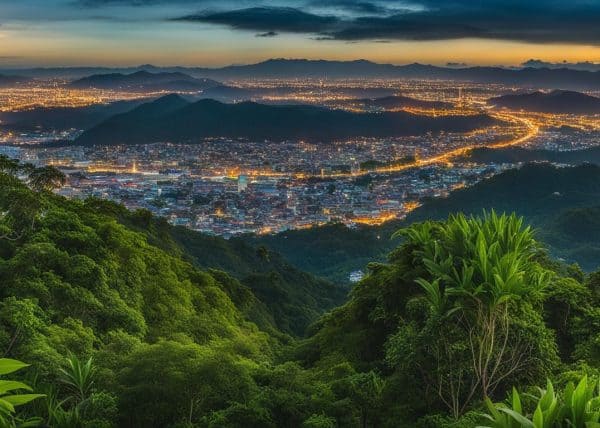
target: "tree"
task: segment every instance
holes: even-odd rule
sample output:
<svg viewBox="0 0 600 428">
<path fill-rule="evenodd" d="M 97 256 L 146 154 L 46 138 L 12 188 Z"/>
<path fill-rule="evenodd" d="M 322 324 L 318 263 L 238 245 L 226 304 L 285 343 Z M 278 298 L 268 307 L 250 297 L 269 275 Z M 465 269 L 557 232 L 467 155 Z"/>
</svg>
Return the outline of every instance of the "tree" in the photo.
<svg viewBox="0 0 600 428">
<path fill-rule="evenodd" d="M 350 397 L 352 401 L 359 410 L 361 423 L 361 428 L 367 428 L 370 419 L 375 419 L 378 412 L 378 408 L 380 404 L 384 385 L 384 381 L 373 371 L 365 373 L 358 373 L 350 376 L 348 380 L 350 385 Z"/>
<path fill-rule="evenodd" d="M 5 155 L 0 155 L 0 172 L 11 175 L 14 175 L 19 169 L 19 161 L 14 159 L 12 159 Z"/>
<path fill-rule="evenodd" d="M 62 187 L 66 182 L 66 176 L 58 169 L 52 166 L 44 166 L 33 170 L 29 175 L 28 180 L 30 186 L 37 191 L 50 191 Z"/>
<path fill-rule="evenodd" d="M 423 275 L 415 280 L 422 288 L 430 312 L 424 323 L 405 324 L 388 343 L 388 361 L 397 364 L 403 359 L 402 350 L 417 349 L 416 354 L 432 355 L 425 359 L 417 355 L 415 363 L 424 377 L 433 385 L 440 399 L 456 418 L 463 413 L 478 394 L 483 398 L 493 395 L 497 388 L 509 379 L 539 374 L 551 366 L 556 357 L 556 347 L 552 340 L 552 334 L 545 326 L 540 313 L 533 308 L 543 300 L 543 291 L 552 276 L 534 260 L 537 246 L 530 229 L 523 227 L 523 220 L 513 215 L 498 216 L 493 212 L 480 218 L 468 218 L 462 215 L 451 216 L 445 223 L 424 222 L 397 233 L 406 238 L 405 248 L 411 248 L 413 264 L 422 266 Z"/>
<path fill-rule="evenodd" d="M 212 348 L 190 343 L 185 344 L 172 341 L 161 341 L 152 345 L 144 345 L 137 349 L 123 361 L 123 367 L 118 376 L 122 391 L 121 397 L 122 424 L 126 426 L 155 427 L 165 426 L 176 421 L 184 421 L 189 424 L 198 423 L 204 415 L 227 408 L 231 402 L 247 402 L 252 395 L 255 386 L 248 369 L 242 362 L 236 362 L 233 353 L 225 348 L 218 352 Z"/>
<path fill-rule="evenodd" d="M 0 191 L 0 207 L 3 209 L 0 213 L 0 239 L 4 239 L 12 241 L 16 241 L 20 239 L 28 232 L 34 230 L 38 217 L 43 205 L 43 201 L 23 186 L 19 185 L 5 188 Z"/>
<path fill-rule="evenodd" d="M 9 356 L 22 339 L 31 339 L 44 324 L 41 319 L 42 311 L 32 299 L 19 299 L 12 296 L 5 299 L 0 302 L 0 320 L 9 330 L 8 341 L 4 350 L 4 356 Z"/>
</svg>

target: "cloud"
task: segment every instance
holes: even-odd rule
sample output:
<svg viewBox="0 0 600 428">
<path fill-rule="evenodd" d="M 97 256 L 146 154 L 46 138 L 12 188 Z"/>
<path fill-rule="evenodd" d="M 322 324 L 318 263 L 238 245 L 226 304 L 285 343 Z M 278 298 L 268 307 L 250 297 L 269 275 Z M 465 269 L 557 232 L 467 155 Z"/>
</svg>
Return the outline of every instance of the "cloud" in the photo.
<svg viewBox="0 0 600 428">
<path fill-rule="evenodd" d="M 568 2 L 556 0 L 523 1 L 519 0 L 415 0 L 411 3 L 405 3 L 388 1 L 308 0 L 305 7 L 254 7 L 182 16 L 180 20 L 192 21 L 224 25 L 237 29 L 264 32 L 285 32 L 315 34 L 321 39 L 352 41 L 371 40 L 437 40 L 467 38 L 499 39 L 541 43 L 560 42 L 600 45 L 600 1 L 588 0 L 572 0 Z M 315 9 L 329 11 L 338 8 L 352 13 L 323 14 L 313 13 Z"/>
<path fill-rule="evenodd" d="M 278 35 L 278 33 L 273 31 L 267 31 L 269 32 L 261 33 L 256 34 L 256 37 L 260 37 L 265 38 L 274 37 Z"/>
<path fill-rule="evenodd" d="M 341 30 L 331 32 L 330 36 L 335 39 L 348 40 L 358 40 L 378 38 L 421 40 L 452 39 L 474 37 L 544 43 L 549 42 L 570 42 L 600 44 L 600 2 L 581 0 L 572 0 L 568 2 L 553 0 L 544 0 L 532 2 L 509 0 L 468 1 L 464 0 L 421 0 L 422 10 L 406 12 L 384 17 L 360 17 L 349 23 Z"/>
<path fill-rule="evenodd" d="M 342 29 L 333 31 L 328 34 L 330 38 L 350 41 L 380 39 L 434 40 L 484 36 L 484 30 L 467 23 L 455 22 L 444 20 L 438 20 L 422 19 L 422 14 L 404 13 L 386 17 L 360 17 L 346 24 Z"/>
<path fill-rule="evenodd" d="M 307 5 L 313 8 L 322 9 L 336 9 L 357 14 L 370 15 L 383 15 L 389 13 L 390 9 L 384 4 L 368 1 L 342 0 L 313 0 Z"/>
<path fill-rule="evenodd" d="M 209 12 L 201 14 L 188 15 L 175 19 L 181 21 L 188 21 L 227 25 L 233 28 L 238 29 L 268 32 L 319 33 L 329 31 L 333 28 L 340 22 L 339 18 L 327 15 L 318 15 L 302 11 L 298 9 L 287 7 L 254 7 L 252 8 L 241 9 L 222 12 Z"/>
<path fill-rule="evenodd" d="M 201 4 L 207 2 L 200 0 L 75 0 L 76 3 L 87 7 L 118 6 L 149 6 L 165 4 L 171 3 L 186 4 Z"/>
</svg>

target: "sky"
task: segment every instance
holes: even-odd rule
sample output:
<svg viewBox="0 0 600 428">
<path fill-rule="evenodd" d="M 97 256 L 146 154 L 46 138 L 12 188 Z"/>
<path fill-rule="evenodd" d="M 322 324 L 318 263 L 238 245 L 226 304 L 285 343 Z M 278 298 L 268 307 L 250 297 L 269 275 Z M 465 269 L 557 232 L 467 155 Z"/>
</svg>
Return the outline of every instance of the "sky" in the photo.
<svg viewBox="0 0 600 428">
<path fill-rule="evenodd" d="M 216 66 L 253 63 L 272 58 L 296 58 L 345 60 L 366 59 L 378 62 L 401 64 L 416 62 L 443 65 L 448 63 L 474 65 L 517 65 L 531 58 L 554 62 L 600 62 L 600 0 L 265 0 L 0 0 L 0 67 L 101 65 L 122 66 L 150 63 L 157 65 Z"/>
</svg>

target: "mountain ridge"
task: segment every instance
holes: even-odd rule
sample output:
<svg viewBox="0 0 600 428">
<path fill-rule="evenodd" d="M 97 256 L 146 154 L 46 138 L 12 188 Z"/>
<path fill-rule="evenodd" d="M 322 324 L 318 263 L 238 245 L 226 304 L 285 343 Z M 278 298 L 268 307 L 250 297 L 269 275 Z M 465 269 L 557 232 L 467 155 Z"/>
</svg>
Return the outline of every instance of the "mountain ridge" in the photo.
<svg viewBox="0 0 600 428">
<path fill-rule="evenodd" d="M 184 100 L 168 94 L 168 99 L 176 103 L 177 109 L 163 108 L 165 97 L 138 107 L 129 112 L 114 116 L 81 134 L 73 143 L 83 145 L 106 144 L 130 144 L 166 141 L 177 142 L 195 142 L 208 137 L 243 138 L 261 140 L 270 139 L 275 141 L 295 139 L 302 140 L 325 141 L 355 137 L 379 137 L 423 134 L 427 132 L 466 132 L 497 123 L 495 119 L 483 114 L 470 116 L 449 116 L 433 118 L 404 112 L 358 113 L 304 105 L 290 105 L 274 106 L 246 101 L 235 104 L 226 104 L 210 99 L 203 99 L 196 102 L 184 104 Z"/>
<path fill-rule="evenodd" d="M 176 66 L 170 67 L 158 67 L 149 65 L 117 68 L 105 67 L 70 67 L 15 69 L 9 72 L 36 77 L 55 77 L 80 78 L 90 74 L 115 72 L 128 73 L 143 70 L 189 73 L 199 77 L 221 80 L 244 78 L 379 78 L 436 79 L 464 81 L 471 81 L 477 83 L 496 83 L 513 84 L 535 88 L 553 88 L 579 90 L 600 90 L 600 71 L 595 71 L 565 68 L 537 67 L 526 67 L 516 68 L 483 66 L 463 67 L 444 67 L 416 63 L 401 65 L 375 63 L 367 60 L 339 61 L 299 59 L 283 59 L 279 58 L 248 65 L 231 65 L 217 68 Z"/>
<path fill-rule="evenodd" d="M 544 92 L 538 91 L 520 94 L 510 94 L 492 98 L 487 103 L 500 107 L 546 113 L 599 114 L 600 112 L 600 98 L 574 91 L 554 90 L 550 92 Z"/>
<path fill-rule="evenodd" d="M 157 91 L 161 90 L 184 91 L 198 91 L 220 85 L 220 83 L 211 79 L 203 78 L 196 78 L 181 72 L 149 72 L 145 70 L 140 70 L 130 74 L 118 73 L 96 74 L 78 79 L 69 83 L 67 87 L 81 89 L 108 89 L 128 91 Z"/>
</svg>

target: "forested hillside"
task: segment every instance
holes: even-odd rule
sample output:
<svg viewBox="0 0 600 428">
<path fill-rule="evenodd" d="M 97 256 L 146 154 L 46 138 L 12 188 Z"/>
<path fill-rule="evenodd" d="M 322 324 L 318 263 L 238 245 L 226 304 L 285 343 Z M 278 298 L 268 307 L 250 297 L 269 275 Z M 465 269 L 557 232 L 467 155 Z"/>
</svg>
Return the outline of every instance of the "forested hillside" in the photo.
<svg viewBox="0 0 600 428">
<path fill-rule="evenodd" d="M 279 234 L 246 238 L 255 245 L 264 245 L 280 253 L 297 266 L 303 269 L 338 282 L 347 281 L 349 272 L 361 268 L 370 260 L 380 260 L 399 243 L 390 238 L 396 229 L 425 219 L 445 219 L 450 213 L 461 212 L 469 214 L 479 214 L 484 210 L 494 209 L 498 212 L 514 212 L 525 217 L 535 229 L 536 237 L 549 246 L 552 254 L 569 262 L 576 262 L 589 272 L 600 267 L 600 246 L 596 238 L 598 225 L 593 213 L 600 204 L 600 167 L 590 164 L 566 168 L 560 168 L 547 164 L 527 164 L 520 168 L 509 170 L 469 188 L 454 191 L 446 198 L 426 200 L 421 207 L 410 213 L 405 221 L 392 221 L 379 226 L 360 226 L 353 230 L 339 224 L 330 225 L 306 230 L 288 231 Z M 577 228 L 586 232 L 577 234 L 572 231 Z"/>
<path fill-rule="evenodd" d="M 0 158 L 0 351 L 0 426 L 107 427 L 441 427 L 508 426 L 533 420 L 549 400 L 513 391 L 510 412 L 500 403 L 515 386 L 523 393 L 551 379 L 556 386 L 554 419 L 564 426 L 584 427 L 586 422 L 600 423 L 592 407 L 599 399 L 592 384 L 599 373 L 600 275 L 586 276 L 579 268 L 551 260 L 520 218 L 489 213 L 477 217 L 453 216 L 442 222 L 425 221 L 401 230 L 385 263 L 369 263 L 367 277 L 353 288 L 347 301 L 314 322 L 302 338 L 296 336 L 297 323 L 309 321 L 338 298 L 338 289 L 290 266 L 277 254 L 241 241 L 227 242 L 175 229 L 144 211 L 128 212 L 122 206 L 100 200 L 72 201 L 51 193 L 65 178 L 52 167 L 37 168 Z M 570 381 L 580 382 L 576 399 Z M 233 270 L 200 269 L 201 265 Z M 271 282 L 269 275 L 282 277 Z"/>
<path fill-rule="evenodd" d="M 108 201 L 89 199 L 85 204 L 99 213 L 107 214 L 124 226 L 145 236 L 149 243 L 202 269 L 208 270 L 214 275 L 221 275 L 221 270 L 241 282 L 242 288 L 251 290 L 269 312 L 278 329 L 293 335 L 302 335 L 309 324 L 325 311 L 343 302 L 347 296 L 348 288 L 343 286 L 337 286 L 330 282 L 298 269 L 279 254 L 262 246 L 254 246 L 242 240 L 226 240 L 220 237 L 207 235 L 195 232 L 183 227 L 172 227 L 164 219 L 153 217 L 150 212 L 142 210 L 131 212 L 121 206 Z"/>
</svg>

